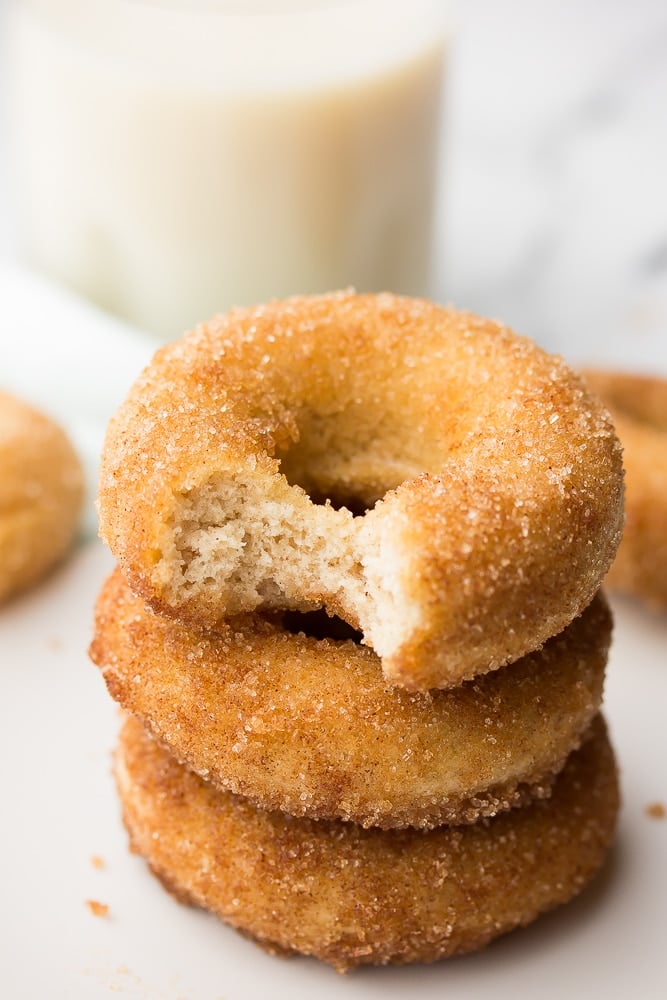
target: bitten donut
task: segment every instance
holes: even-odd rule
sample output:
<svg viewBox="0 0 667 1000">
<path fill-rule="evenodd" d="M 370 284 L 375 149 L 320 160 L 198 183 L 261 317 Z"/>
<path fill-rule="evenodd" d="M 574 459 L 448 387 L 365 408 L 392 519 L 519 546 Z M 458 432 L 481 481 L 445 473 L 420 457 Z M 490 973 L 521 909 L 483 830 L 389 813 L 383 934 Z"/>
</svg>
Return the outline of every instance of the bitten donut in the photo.
<svg viewBox="0 0 667 1000">
<path fill-rule="evenodd" d="M 656 608 L 667 609 L 667 379 L 615 372 L 587 371 L 585 376 L 592 390 L 600 395 L 609 407 L 624 450 L 624 461 L 626 472 L 626 521 L 619 553 L 605 582 L 610 588 L 639 597 Z"/>
<path fill-rule="evenodd" d="M 606 411 L 565 364 L 499 324 L 423 301 L 380 295 L 339 293 L 229 312 L 158 352 L 109 426 L 102 462 L 99 499 L 101 530 L 133 588 L 158 611 L 197 625 L 209 625 L 236 613 L 271 608 L 325 608 L 359 629 L 380 658 L 387 680 L 414 690 L 450 686 L 519 658 L 562 630 L 591 601 L 615 554 L 622 527 L 621 451 Z"/>
<path fill-rule="evenodd" d="M 124 728 L 116 757 L 116 777 L 131 842 L 170 891 L 183 901 L 199 904 L 268 947 L 313 955 L 342 971 L 360 964 L 427 962 L 476 949 L 578 894 L 600 867 L 612 840 L 618 806 L 617 770 L 602 720 L 596 720 L 590 738 L 568 760 L 550 798 L 468 827 L 440 827 L 430 832 L 365 830 L 352 823 L 311 821 L 256 809 L 242 798 L 218 791 L 178 764 L 146 734 L 134 718 Z"/>
<path fill-rule="evenodd" d="M 117 573 L 105 585 L 98 601 L 91 655 L 100 666 L 112 696 L 144 722 L 175 756 L 220 788 L 243 794 L 262 807 L 318 818 L 338 818 L 386 828 L 410 826 L 426 828 L 445 822 L 468 822 L 521 804 L 532 796 L 548 794 L 553 778 L 599 708 L 611 628 L 610 612 L 601 596 L 560 635 L 536 652 L 502 670 L 445 692 L 411 693 L 384 684 L 376 653 L 351 641 L 318 640 L 254 618 L 236 629 L 221 624 L 218 634 L 204 635 L 146 611 Z"/>
<path fill-rule="evenodd" d="M 78 522 L 83 498 L 83 475 L 81 465 L 66 435 L 53 421 L 24 402 L 0 391 L 0 603 L 36 581 L 61 557 L 70 544 Z"/>
</svg>

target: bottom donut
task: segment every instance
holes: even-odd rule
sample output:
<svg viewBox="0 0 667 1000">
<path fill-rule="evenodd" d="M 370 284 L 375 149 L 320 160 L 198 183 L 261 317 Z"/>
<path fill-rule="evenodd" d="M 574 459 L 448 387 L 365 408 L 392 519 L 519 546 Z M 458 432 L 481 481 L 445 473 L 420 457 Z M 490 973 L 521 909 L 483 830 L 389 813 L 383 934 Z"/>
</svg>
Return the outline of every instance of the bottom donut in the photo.
<svg viewBox="0 0 667 1000">
<path fill-rule="evenodd" d="M 324 960 L 341 972 L 359 964 L 430 962 L 477 948 L 576 895 L 600 868 L 613 836 L 619 800 L 615 760 L 602 718 L 597 716 L 582 747 L 572 754 L 556 781 L 551 797 L 468 827 L 442 826 L 430 831 L 364 829 L 352 823 L 311 820 L 260 810 L 236 795 L 218 791 L 178 763 L 131 718 L 125 722 L 116 756 L 115 772 L 132 849 L 144 856 L 165 887 L 182 901 L 203 906 L 271 950 L 300 952 Z"/>
<path fill-rule="evenodd" d="M 132 849 L 145 857 L 154 873 L 179 900 L 204 907 L 269 949 L 313 955 L 342 972 L 361 964 L 428 962 L 476 949 L 578 894 L 601 866 L 613 837 L 619 801 L 616 764 L 602 717 L 596 718 L 582 747 L 571 755 L 553 788 L 552 797 L 468 827 L 445 826 L 429 831 L 364 829 L 350 822 L 310 820 L 258 809 L 242 798 L 218 791 L 181 765 L 148 736 L 137 719 L 126 720 L 115 759 L 116 778 Z"/>
</svg>

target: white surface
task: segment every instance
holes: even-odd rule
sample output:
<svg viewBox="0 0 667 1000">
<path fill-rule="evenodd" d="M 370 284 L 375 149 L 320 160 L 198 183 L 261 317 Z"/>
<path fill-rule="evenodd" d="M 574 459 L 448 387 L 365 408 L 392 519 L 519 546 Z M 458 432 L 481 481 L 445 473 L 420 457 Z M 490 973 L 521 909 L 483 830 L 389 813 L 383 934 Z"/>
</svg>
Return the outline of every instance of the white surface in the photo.
<svg viewBox="0 0 667 1000">
<path fill-rule="evenodd" d="M 475 955 L 430 967 L 359 971 L 344 979 L 312 960 L 271 958 L 211 917 L 176 904 L 148 873 L 142 861 L 129 855 L 110 774 L 111 751 L 119 722 L 100 676 L 86 658 L 93 599 L 112 560 L 98 543 L 91 543 L 38 590 L 0 610 L 0 758 L 3 762 L 3 822 L 0 832 L 2 864 L 0 982 L 6 1000 L 96 1000 L 111 995 L 148 1000 L 256 1000 L 276 998 L 333 1000 L 342 996 L 362 1000 L 469 998 L 608 998 L 649 1000 L 664 996 L 664 930 L 667 925 L 667 896 L 663 878 L 667 861 L 667 820 L 648 819 L 643 809 L 652 801 L 667 802 L 665 705 L 667 701 L 667 619 L 651 618 L 635 606 L 617 605 L 617 636 L 609 669 L 607 713 L 623 770 L 624 806 L 616 848 L 603 875 L 577 902 Z M 109 905 L 109 917 L 94 917 L 84 903 L 90 898 Z M 97 871 L 89 859 L 95 854 L 104 858 L 105 868 Z"/>
</svg>

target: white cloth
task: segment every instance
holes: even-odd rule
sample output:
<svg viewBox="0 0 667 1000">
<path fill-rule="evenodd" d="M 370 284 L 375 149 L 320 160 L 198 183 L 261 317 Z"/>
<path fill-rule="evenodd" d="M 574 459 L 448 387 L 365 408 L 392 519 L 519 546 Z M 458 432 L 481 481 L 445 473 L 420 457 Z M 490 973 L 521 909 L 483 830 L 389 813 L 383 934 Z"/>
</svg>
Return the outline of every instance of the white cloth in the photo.
<svg viewBox="0 0 667 1000">
<path fill-rule="evenodd" d="M 90 305 L 53 282 L 17 266 L 3 261 L 0 265 L 0 389 L 15 393 L 56 419 L 69 433 L 86 467 L 89 499 L 85 521 L 85 532 L 88 537 L 96 530 L 92 501 L 96 488 L 98 461 L 106 423 L 124 397 L 129 387 L 158 346 L 153 339 Z"/>
</svg>

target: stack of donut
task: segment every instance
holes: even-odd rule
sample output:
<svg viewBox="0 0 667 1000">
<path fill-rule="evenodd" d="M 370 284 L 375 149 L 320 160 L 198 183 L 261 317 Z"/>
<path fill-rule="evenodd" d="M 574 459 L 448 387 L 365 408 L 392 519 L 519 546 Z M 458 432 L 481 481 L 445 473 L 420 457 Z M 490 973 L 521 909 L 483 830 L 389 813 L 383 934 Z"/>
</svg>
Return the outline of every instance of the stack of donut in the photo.
<svg viewBox="0 0 667 1000">
<path fill-rule="evenodd" d="M 116 780 L 132 845 L 175 896 L 207 908 L 272 951 L 312 954 L 343 971 L 358 964 L 428 961 L 474 949 L 577 894 L 600 867 L 612 838 L 618 804 L 616 767 L 599 709 L 612 624 L 599 588 L 618 546 L 622 517 L 621 452 L 607 413 L 564 364 L 497 323 L 411 299 L 341 293 L 230 312 L 157 353 L 110 425 L 103 455 L 99 504 L 101 531 L 120 564 L 99 596 L 92 652 L 112 695 L 129 713 L 115 758 Z"/>
</svg>

